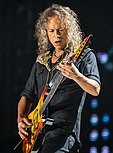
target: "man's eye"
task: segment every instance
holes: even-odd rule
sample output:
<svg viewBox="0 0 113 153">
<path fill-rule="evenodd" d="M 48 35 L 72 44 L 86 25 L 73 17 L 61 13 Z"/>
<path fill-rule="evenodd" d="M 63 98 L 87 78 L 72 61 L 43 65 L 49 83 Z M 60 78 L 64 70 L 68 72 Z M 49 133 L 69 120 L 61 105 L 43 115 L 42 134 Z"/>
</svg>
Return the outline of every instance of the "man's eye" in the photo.
<svg viewBox="0 0 113 153">
<path fill-rule="evenodd" d="M 51 32 L 51 33 L 55 31 L 53 30 L 48 31 Z"/>
</svg>

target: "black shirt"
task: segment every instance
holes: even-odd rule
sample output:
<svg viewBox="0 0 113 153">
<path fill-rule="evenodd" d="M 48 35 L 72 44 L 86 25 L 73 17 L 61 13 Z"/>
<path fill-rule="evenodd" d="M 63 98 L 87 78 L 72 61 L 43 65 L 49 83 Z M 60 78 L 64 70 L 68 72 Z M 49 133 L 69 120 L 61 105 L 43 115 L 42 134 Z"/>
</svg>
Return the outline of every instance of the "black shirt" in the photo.
<svg viewBox="0 0 113 153">
<path fill-rule="evenodd" d="M 78 109 L 80 105 L 82 97 L 84 92 L 82 88 L 75 82 L 74 81 L 67 78 L 59 85 L 59 86 L 53 97 L 50 102 L 48 107 L 49 109 L 49 117 L 53 118 L 55 123 L 55 124 L 60 125 L 66 125 L 67 130 L 69 131 L 73 129 L 76 119 L 77 119 Z M 47 75 L 48 75 L 48 71 L 46 67 L 38 62 L 35 62 L 31 71 L 30 77 L 29 78 L 27 82 L 24 90 L 21 94 L 22 97 L 23 95 L 30 99 L 30 100 L 33 104 L 36 100 L 38 102 L 39 99 L 46 83 Z M 100 78 L 97 64 L 96 57 L 93 51 L 91 50 L 89 50 L 87 54 L 83 57 L 81 61 L 77 63 L 77 62 L 74 63 L 77 67 L 81 73 L 87 77 L 96 80 L 100 85 Z M 84 102 L 85 101 L 81 102 L 84 103 Z"/>
</svg>

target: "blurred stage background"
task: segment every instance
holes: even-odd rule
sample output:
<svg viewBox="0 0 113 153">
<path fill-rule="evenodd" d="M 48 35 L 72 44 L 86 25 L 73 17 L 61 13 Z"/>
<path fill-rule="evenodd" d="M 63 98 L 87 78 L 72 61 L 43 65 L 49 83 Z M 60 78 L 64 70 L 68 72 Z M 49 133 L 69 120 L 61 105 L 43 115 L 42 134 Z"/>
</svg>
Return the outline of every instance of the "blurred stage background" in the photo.
<svg viewBox="0 0 113 153">
<path fill-rule="evenodd" d="M 113 118 L 112 120 L 113 114 L 113 1 L 111 0 L 70 0 L 32 0 L 1 0 L 0 3 L 0 117 L 0 153 L 12 153 L 15 146 L 20 140 L 18 133 L 16 122 L 17 112 L 17 104 L 20 98 L 20 94 L 23 89 L 34 61 L 36 57 L 36 53 L 37 45 L 33 35 L 34 35 L 34 26 L 37 18 L 37 14 L 53 3 L 57 3 L 68 6 L 72 9 L 75 10 L 78 15 L 81 25 L 82 30 L 86 35 L 93 34 L 93 37 L 91 47 L 95 49 L 97 54 L 99 67 L 101 76 L 102 86 L 101 94 L 97 97 L 88 96 L 84 108 L 82 118 L 81 135 L 81 139 L 83 146 L 81 153 L 113 153 Z M 21 153 L 20 147 L 14 153 Z"/>
</svg>

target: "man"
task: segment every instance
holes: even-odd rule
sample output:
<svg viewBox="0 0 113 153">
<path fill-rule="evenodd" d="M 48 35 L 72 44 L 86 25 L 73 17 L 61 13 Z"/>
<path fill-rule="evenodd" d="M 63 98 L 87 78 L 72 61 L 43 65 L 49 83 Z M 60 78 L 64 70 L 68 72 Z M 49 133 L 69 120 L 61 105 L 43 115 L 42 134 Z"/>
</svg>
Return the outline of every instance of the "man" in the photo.
<svg viewBox="0 0 113 153">
<path fill-rule="evenodd" d="M 54 94 L 47 107 L 48 113 L 47 117 L 53 119 L 53 123 L 47 131 L 45 132 L 43 142 L 39 151 L 36 152 L 47 153 L 76 152 L 80 143 L 79 138 L 80 126 L 80 118 L 82 109 L 85 99 L 86 92 L 94 96 L 98 96 L 100 89 L 100 79 L 95 55 L 92 49 L 87 48 L 82 52 L 84 52 L 83 56 L 79 62 L 76 61 L 71 63 L 66 61 L 65 62 L 61 62 L 65 55 L 67 50 L 71 53 L 75 52 L 80 45 L 82 41 L 82 33 L 78 23 L 77 14 L 68 7 L 61 6 L 56 4 L 54 4 L 45 10 L 40 16 L 36 23 L 36 28 L 35 35 L 37 39 L 38 45 L 38 56 L 36 61 L 33 66 L 30 76 L 27 82 L 24 90 L 21 94 L 21 98 L 18 105 L 18 122 L 19 136 L 23 139 L 29 135 L 28 128 L 32 126 L 32 122 L 28 119 L 28 115 L 31 110 L 31 105 L 34 105 L 40 98 L 42 92 L 45 86 L 49 84 L 54 77 L 56 73 L 60 71 L 64 77 L 58 88 Z M 74 142 L 70 148 L 68 140 L 72 139 L 71 138 L 73 132 L 75 134 L 74 138 Z M 51 88 L 49 85 L 49 91 Z"/>
</svg>

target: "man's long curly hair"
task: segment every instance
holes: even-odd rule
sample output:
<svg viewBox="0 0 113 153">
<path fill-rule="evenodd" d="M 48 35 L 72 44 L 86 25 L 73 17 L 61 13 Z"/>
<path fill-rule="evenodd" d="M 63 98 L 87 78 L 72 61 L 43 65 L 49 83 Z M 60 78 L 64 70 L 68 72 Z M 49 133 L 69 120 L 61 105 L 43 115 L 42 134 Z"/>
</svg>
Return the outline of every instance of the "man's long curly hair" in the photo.
<svg viewBox="0 0 113 153">
<path fill-rule="evenodd" d="M 37 39 L 38 45 L 38 49 L 39 53 L 43 53 L 51 49 L 52 46 L 51 45 L 47 35 L 47 25 L 48 17 L 52 17 L 57 16 L 62 20 L 60 21 L 64 21 L 66 25 L 67 31 L 68 36 L 67 37 L 68 40 L 66 46 L 67 47 L 71 46 L 71 48 L 76 49 L 77 49 L 80 44 L 82 40 L 82 33 L 80 28 L 79 23 L 77 16 L 77 14 L 72 10 L 68 7 L 66 7 L 56 4 L 52 4 L 52 6 L 48 8 L 42 13 L 40 15 L 37 21 L 36 20 L 35 31 L 35 38 Z"/>
</svg>

